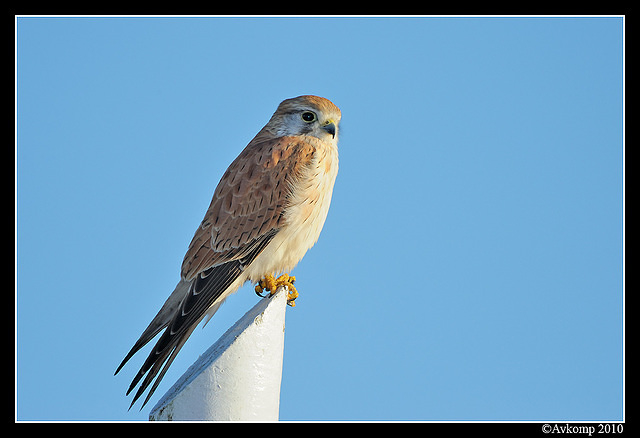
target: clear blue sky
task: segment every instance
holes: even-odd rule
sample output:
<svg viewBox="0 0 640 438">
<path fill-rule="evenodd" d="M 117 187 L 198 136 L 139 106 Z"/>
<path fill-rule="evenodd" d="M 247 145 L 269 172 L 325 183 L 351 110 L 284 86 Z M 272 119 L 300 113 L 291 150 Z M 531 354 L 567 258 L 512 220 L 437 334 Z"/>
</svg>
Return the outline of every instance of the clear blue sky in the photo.
<svg viewBox="0 0 640 438">
<path fill-rule="evenodd" d="M 176 284 L 183 255 L 209 204 L 213 190 L 228 165 L 271 116 L 281 99 L 313 93 L 330 99 L 342 109 L 339 173 L 329 214 L 319 241 L 294 271 L 300 295 L 295 309 L 288 309 L 280 415 L 285 420 L 621 420 L 623 408 L 623 18 L 17 18 L 17 418 L 21 420 L 146 420 L 150 409 L 187 367 L 258 300 L 249 284 L 230 298 L 207 327 L 195 330 L 146 408 L 127 410 L 131 399 L 124 394 L 144 357 L 137 357 L 115 378 L 113 371 Z"/>
</svg>

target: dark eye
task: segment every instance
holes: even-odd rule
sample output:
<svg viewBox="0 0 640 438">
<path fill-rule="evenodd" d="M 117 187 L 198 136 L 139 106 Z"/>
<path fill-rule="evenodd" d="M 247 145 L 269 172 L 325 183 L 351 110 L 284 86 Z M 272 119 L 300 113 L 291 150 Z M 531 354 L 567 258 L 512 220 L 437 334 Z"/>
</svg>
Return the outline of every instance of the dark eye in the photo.
<svg viewBox="0 0 640 438">
<path fill-rule="evenodd" d="M 307 123 L 309 123 L 314 122 L 316 119 L 316 114 L 310 111 L 306 111 L 301 114 L 301 119 Z"/>
</svg>

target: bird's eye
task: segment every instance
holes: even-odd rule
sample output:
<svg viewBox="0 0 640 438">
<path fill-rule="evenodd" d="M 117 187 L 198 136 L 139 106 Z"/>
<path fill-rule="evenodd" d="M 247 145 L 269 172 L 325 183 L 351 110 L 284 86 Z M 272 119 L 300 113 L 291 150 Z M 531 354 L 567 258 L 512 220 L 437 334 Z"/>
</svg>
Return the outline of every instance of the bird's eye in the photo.
<svg viewBox="0 0 640 438">
<path fill-rule="evenodd" d="M 301 117 L 304 122 L 309 123 L 314 122 L 316 119 L 316 114 L 310 111 L 306 111 L 301 114 Z"/>
</svg>

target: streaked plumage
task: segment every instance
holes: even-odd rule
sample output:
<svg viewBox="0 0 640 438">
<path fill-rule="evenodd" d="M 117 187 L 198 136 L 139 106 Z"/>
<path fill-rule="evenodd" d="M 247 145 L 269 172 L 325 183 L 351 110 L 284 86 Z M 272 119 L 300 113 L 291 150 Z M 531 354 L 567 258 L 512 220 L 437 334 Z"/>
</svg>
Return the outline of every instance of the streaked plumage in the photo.
<svg viewBox="0 0 640 438">
<path fill-rule="evenodd" d="M 116 372 L 139 350 L 163 330 L 162 334 L 131 384 L 127 395 L 141 382 L 131 405 L 150 387 L 149 392 L 142 406 L 146 404 L 177 354 L 191 333 L 205 316 L 211 317 L 226 298 L 247 281 L 257 282 L 266 275 L 291 270 L 317 240 L 327 215 L 338 168 L 337 134 L 341 114 L 339 109 L 327 99 L 315 96 L 299 96 L 282 102 L 266 125 L 231 164 L 218 184 L 209 207 L 189 246 L 182 265 L 180 281 L 171 295 L 121 363 Z"/>
</svg>

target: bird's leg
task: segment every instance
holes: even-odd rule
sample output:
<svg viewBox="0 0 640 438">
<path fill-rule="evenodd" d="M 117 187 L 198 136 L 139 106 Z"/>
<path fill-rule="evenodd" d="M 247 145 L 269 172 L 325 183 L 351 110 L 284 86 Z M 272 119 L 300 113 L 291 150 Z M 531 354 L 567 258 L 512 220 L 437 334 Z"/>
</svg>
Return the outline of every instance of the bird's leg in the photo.
<svg viewBox="0 0 640 438">
<path fill-rule="evenodd" d="M 255 291 L 259 296 L 264 297 L 262 294 L 265 290 L 269 290 L 269 296 L 274 295 L 280 286 L 286 286 L 288 290 L 287 299 L 287 304 L 295 308 L 295 300 L 299 295 L 293 283 L 295 282 L 295 277 L 284 273 L 276 279 L 270 274 L 265 275 L 264 279 L 261 279 L 255 287 Z"/>
</svg>

